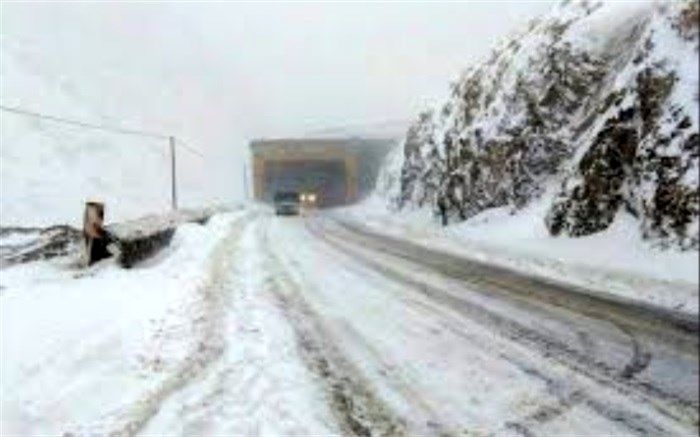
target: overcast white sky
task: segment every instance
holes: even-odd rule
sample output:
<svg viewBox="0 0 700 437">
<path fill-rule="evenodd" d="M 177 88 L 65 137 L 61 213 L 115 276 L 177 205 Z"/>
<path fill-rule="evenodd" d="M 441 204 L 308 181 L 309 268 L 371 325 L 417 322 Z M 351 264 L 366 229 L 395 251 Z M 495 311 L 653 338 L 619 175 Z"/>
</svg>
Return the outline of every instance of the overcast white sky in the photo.
<svg viewBox="0 0 700 437">
<path fill-rule="evenodd" d="M 37 67 L 56 77 L 66 87 L 99 107 L 100 114 L 124 123 L 174 133 L 190 139 L 217 161 L 229 162 L 242 159 L 247 139 L 299 134 L 326 127 L 409 119 L 445 93 L 449 82 L 463 68 L 485 56 L 494 43 L 552 6 L 552 2 L 491 1 L 451 3 L 119 3 L 2 3 L 1 30 L 3 41 L 16 47 L 18 43 Z"/>
<path fill-rule="evenodd" d="M 2 33 L 7 38 L 17 37 L 42 47 L 42 51 L 63 61 L 53 62 L 56 74 L 92 82 L 90 86 L 110 97 L 123 78 L 109 76 L 111 67 L 130 75 L 125 85 L 135 97 L 164 98 L 171 103 L 146 116 L 171 122 L 195 114 L 206 114 L 213 123 L 224 123 L 243 137 L 271 136 L 302 132 L 330 125 L 341 125 L 413 117 L 427 102 L 444 94 L 448 82 L 465 66 L 483 56 L 497 40 L 551 6 L 551 2 L 491 1 L 452 3 L 201 3 L 3 4 Z M 181 120 L 183 129 L 198 132 L 205 120 Z M 163 85 L 163 90 L 152 89 L 154 82 Z"/>
</svg>

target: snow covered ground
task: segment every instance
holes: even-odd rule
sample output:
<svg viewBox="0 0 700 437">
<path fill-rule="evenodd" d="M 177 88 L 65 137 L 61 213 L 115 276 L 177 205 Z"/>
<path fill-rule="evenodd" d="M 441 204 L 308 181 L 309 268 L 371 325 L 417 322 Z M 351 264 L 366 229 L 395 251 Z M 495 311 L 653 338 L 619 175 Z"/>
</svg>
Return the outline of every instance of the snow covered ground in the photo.
<svg viewBox="0 0 700 437">
<path fill-rule="evenodd" d="M 2 431 L 2 435 L 27 435 L 75 433 L 81 434 L 104 433 L 125 427 L 133 419 L 120 416 L 129 405 L 147 407 L 149 395 L 168 385 L 193 350 L 198 351 L 201 323 L 193 317 L 206 310 L 205 290 L 209 279 L 210 256 L 215 247 L 245 213 L 240 212 L 213 218 L 207 226 L 184 224 L 177 232 L 171 247 L 146 265 L 130 270 L 122 270 L 111 261 L 99 263 L 87 271 L 74 270 L 66 259 L 59 262 L 36 262 L 4 269 L 0 280 L 1 294 Z"/>
<path fill-rule="evenodd" d="M 253 206 L 213 217 L 207 225 L 180 225 L 171 246 L 149 261 L 124 271 L 108 259 L 85 271 L 77 271 L 66 258 L 5 267 L 0 277 L 2 434 L 232 435 L 427 434 L 455 433 L 512 435 L 610 434 L 625 435 L 637 430 L 675 435 L 696 431 L 696 393 L 691 389 L 697 380 L 697 345 L 679 333 L 619 319 L 612 308 L 601 315 L 546 303 L 524 296 L 513 298 L 506 289 L 464 280 L 384 252 L 345 231 L 324 214 L 301 217 L 275 217 L 265 208 Z"/>
<path fill-rule="evenodd" d="M 475 259 L 591 289 L 597 292 L 608 293 L 692 314 L 698 314 L 699 302 L 698 291 L 699 253 L 695 251 L 660 250 L 643 241 L 633 220 L 621 212 L 611 228 L 595 235 L 577 238 L 550 236 L 541 218 L 547 206 L 547 194 L 542 201 L 534 203 L 516 215 L 509 214 L 506 207 L 489 210 L 467 221 L 443 228 L 428 209 L 419 209 L 397 212 L 388 209 L 384 198 L 378 196 L 370 197 L 360 204 L 337 211 L 336 215 L 378 231 Z"/>
<path fill-rule="evenodd" d="M 170 247 L 154 258 L 130 270 L 122 270 L 109 259 L 85 271 L 75 270 L 67 259 L 14 266 L 2 271 L 1 288 L 2 435 L 111 434 L 131 435 L 140 432 L 151 435 L 316 434 L 335 433 L 334 423 L 324 411 L 304 366 L 297 360 L 292 330 L 284 324 L 274 301 L 263 297 L 261 257 L 249 210 L 214 216 L 207 225 L 181 224 Z"/>
</svg>

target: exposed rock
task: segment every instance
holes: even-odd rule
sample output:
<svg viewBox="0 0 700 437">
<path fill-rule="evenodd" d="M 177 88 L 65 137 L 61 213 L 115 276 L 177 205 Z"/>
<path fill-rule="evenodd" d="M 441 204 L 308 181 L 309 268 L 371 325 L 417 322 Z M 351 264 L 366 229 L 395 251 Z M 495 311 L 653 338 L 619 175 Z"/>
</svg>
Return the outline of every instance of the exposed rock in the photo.
<svg viewBox="0 0 700 437">
<path fill-rule="evenodd" d="M 4 267 L 15 264 L 39 260 L 45 260 L 58 257 L 79 254 L 82 237 L 82 231 L 66 225 L 57 225 L 46 228 L 24 227 L 6 227 L 0 228 L 0 266 Z M 12 242 L 11 238 L 21 236 L 21 240 L 17 242 Z"/>
<path fill-rule="evenodd" d="M 390 180 L 399 187 L 383 191 L 393 193 L 390 202 L 400 208 L 431 207 L 437 214 L 439 205 L 446 205 L 450 220 L 464 220 L 492 207 L 508 207 L 514 213 L 543 195 L 546 187 L 561 185 L 559 192 L 542 199 L 550 203 L 549 213 L 542 220 L 553 235 L 584 236 L 607 229 L 622 208 L 639 219 L 640 235 L 659 245 L 698 248 L 698 148 L 697 3 L 692 1 L 658 5 L 650 4 L 611 14 L 607 5 L 589 2 L 565 2 L 547 16 L 532 22 L 528 30 L 499 46 L 485 62 L 466 70 L 452 86 L 450 98 L 433 110 L 423 113 L 409 129 L 404 143 L 402 168 Z M 606 20 L 604 32 L 590 28 Z"/>
</svg>

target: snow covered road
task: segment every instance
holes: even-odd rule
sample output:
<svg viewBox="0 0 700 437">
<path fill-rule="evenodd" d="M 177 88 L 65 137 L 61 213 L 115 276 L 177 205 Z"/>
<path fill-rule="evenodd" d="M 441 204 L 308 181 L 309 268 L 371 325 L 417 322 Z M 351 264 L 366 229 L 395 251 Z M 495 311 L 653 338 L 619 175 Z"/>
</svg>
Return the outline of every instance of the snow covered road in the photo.
<svg viewBox="0 0 700 437">
<path fill-rule="evenodd" d="M 65 269 L 50 265 L 18 266 L 2 272 L 2 434 L 233 435 L 421 434 L 514 435 L 695 435 L 698 430 L 698 340 L 692 326 L 596 300 L 572 297 L 551 284 L 490 270 L 444 254 L 424 252 L 413 246 L 340 223 L 327 216 L 276 217 L 262 208 L 217 218 L 207 226 L 187 225 L 177 232 L 174 246 L 154 261 L 128 272 L 106 263 L 75 279 Z M 102 291 L 105 281 L 119 285 Z M 75 307 L 86 308 L 76 318 Z M 53 308 L 45 311 L 45 298 Z"/>
</svg>

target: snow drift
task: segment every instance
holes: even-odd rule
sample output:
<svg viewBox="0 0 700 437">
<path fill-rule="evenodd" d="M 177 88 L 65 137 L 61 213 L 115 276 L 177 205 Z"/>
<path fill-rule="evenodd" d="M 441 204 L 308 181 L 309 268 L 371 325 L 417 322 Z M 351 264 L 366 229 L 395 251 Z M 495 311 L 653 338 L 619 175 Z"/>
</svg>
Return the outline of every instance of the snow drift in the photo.
<svg viewBox="0 0 700 437">
<path fill-rule="evenodd" d="M 435 212 L 444 204 L 451 221 L 465 220 L 491 208 L 506 208 L 516 216 L 529 204 L 545 202 L 540 219 L 550 235 L 585 236 L 606 230 L 623 214 L 632 216 L 642 238 L 662 247 L 698 248 L 698 4 L 690 1 L 655 4 L 611 4 L 564 1 L 548 15 L 532 22 L 529 28 L 500 44 L 486 61 L 467 69 L 451 87 L 450 97 L 440 106 L 424 113 L 410 126 L 401 151 L 391 157 L 378 183 L 378 191 L 399 209 L 430 208 Z"/>
</svg>

